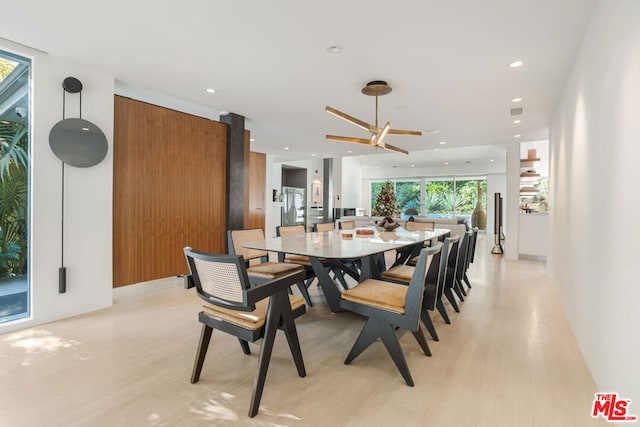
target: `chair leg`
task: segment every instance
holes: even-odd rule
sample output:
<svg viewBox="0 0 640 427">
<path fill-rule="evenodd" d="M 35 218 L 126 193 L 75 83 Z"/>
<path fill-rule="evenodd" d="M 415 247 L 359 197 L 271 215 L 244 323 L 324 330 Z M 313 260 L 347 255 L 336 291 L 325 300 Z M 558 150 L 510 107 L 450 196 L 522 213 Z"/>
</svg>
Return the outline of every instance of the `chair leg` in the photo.
<svg viewBox="0 0 640 427">
<path fill-rule="evenodd" d="M 457 279 L 454 281 L 453 290 L 460 300 L 462 303 L 464 300 L 464 296 L 458 281 L 457 280 Z"/>
<path fill-rule="evenodd" d="M 258 370 L 255 377 L 249 412 L 249 417 L 253 418 L 258 412 L 271 356 L 277 328 L 281 318 L 280 313 L 277 309 L 279 307 L 272 305 L 276 304 L 276 297 L 284 293 L 277 293 L 270 298 L 265 326 L 265 331 L 258 361 Z M 287 301 L 289 297 L 284 294 Z M 277 312 L 277 315 L 273 315 L 273 312 Z"/>
<path fill-rule="evenodd" d="M 452 288 L 446 288 L 444 289 L 444 293 L 447 299 L 450 303 L 456 312 L 460 312 L 459 308 L 456 302 L 451 289 Z"/>
<path fill-rule="evenodd" d="M 251 353 L 249 346 L 247 341 L 242 339 L 238 338 L 240 345 L 244 354 L 246 355 L 250 355 Z"/>
<path fill-rule="evenodd" d="M 192 384 L 196 383 L 199 379 L 208 348 L 210 341 L 213 328 L 203 323 L 203 325 L 200 338 L 193 369 L 191 379 Z"/>
<path fill-rule="evenodd" d="M 436 307 L 441 316 L 445 322 L 447 324 L 451 324 L 451 322 L 449 318 L 445 308 L 441 300 L 439 300 L 436 305 Z"/>
<path fill-rule="evenodd" d="M 471 285 L 468 277 L 466 272 L 465 271 L 463 278 L 464 282 L 465 282 L 469 289 L 471 289 L 472 286 Z"/>
<path fill-rule="evenodd" d="M 284 330 L 295 365 L 299 376 L 304 377 L 306 376 L 306 372 L 297 332 L 294 320 L 291 311 L 286 309 L 286 306 L 282 313 L 282 329 Z"/>
<path fill-rule="evenodd" d="M 415 386 L 412 378 L 401 347 L 399 341 L 395 332 L 395 328 L 391 325 L 380 325 L 380 336 L 387 350 L 408 386 Z"/>
<path fill-rule="evenodd" d="M 414 332 L 412 331 L 414 337 L 419 344 L 423 351 L 426 356 L 432 356 L 432 355 L 425 337 L 422 329 L 419 324 L 418 326 L 418 330 Z"/>
<path fill-rule="evenodd" d="M 314 306 L 313 305 L 306 285 L 304 282 L 300 282 L 296 284 L 302 295 L 305 300 L 305 303 L 310 307 Z"/>
<path fill-rule="evenodd" d="M 347 366 L 352 361 L 375 341 L 380 336 L 380 332 L 374 322 L 370 319 L 368 319 L 363 327 L 350 352 L 344 362 Z"/>
<path fill-rule="evenodd" d="M 439 336 L 438 338 L 437 332 L 430 316 L 427 309 L 423 308 L 421 312 L 421 318 L 426 328 L 434 341 L 439 341 Z"/>
</svg>

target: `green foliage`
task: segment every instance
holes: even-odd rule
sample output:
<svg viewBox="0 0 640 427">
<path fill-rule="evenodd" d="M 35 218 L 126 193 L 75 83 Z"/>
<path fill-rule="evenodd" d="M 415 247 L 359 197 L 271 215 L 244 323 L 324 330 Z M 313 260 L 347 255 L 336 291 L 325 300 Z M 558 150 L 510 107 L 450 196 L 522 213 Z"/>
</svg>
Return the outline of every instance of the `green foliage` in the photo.
<svg viewBox="0 0 640 427">
<path fill-rule="evenodd" d="M 27 149 L 28 139 L 25 125 L 10 123 L 0 123 L 0 277 L 4 277 L 9 275 L 26 273 L 27 265 L 27 252 L 28 235 L 27 228 L 28 206 L 28 164 Z"/>
<path fill-rule="evenodd" d="M 382 186 L 376 198 L 376 201 L 372 212 L 374 216 L 393 217 L 399 217 L 399 210 L 394 188 L 394 184 L 390 181 L 385 181 Z"/>
<path fill-rule="evenodd" d="M 410 208 L 416 208 L 419 212 L 420 204 L 420 181 L 412 181 L 410 182 L 396 182 L 396 186 L 398 203 L 401 212 L 403 212 Z"/>
</svg>

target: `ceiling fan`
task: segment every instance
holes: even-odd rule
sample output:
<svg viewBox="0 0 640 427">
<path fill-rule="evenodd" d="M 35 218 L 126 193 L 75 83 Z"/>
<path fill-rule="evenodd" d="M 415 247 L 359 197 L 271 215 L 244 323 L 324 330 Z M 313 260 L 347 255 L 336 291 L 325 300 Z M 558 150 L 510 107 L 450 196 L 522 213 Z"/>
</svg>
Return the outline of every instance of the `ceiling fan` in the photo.
<svg viewBox="0 0 640 427">
<path fill-rule="evenodd" d="M 384 81 L 376 80 L 368 83 L 361 91 L 364 95 L 375 96 L 375 124 L 373 125 L 358 119 L 329 106 L 324 109 L 329 113 L 365 130 L 371 132 L 372 136 L 368 139 L 333 135 L 326 135 L 326 139 L 337 140 L 337 141 L 368 145 L 405 154 L 409 154 L 409 152 L 401 148 L 389 144 L 384 141 L 385 135 L 409 135 L 422 136 L 422 131 L 415 131 L 395 129 L 391 129 L 389 120 L 382 128 L 378 124 L 378 97 L 390 93 L 393 89 Z"/>
</svg>

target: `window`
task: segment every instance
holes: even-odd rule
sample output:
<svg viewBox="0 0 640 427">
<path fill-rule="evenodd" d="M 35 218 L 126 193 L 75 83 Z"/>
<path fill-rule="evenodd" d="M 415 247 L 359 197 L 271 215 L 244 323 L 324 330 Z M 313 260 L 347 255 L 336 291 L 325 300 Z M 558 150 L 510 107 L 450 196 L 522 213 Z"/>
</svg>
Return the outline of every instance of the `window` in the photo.
<svg viewBox="0 0 640 427">
<path fill-rule="evenodd" d="M 451 216 L 465 217 L 468 224 L 484 230 L 486 223 L 486 190 L 487 182 L 485 176 L 464 176 L 452 177 L 431 177 L 389 180 L 395 184 L 396 197 L 401 214 L 411 208 L 417 209 L 419 215 L 436 217 Z M 372 211 L 379 192 L 384 181 L 372 181 L 371 186 L 371 202 L 370 207 Z"/>
<path fill-rule="evenodd" d="M 0 50 L 0 323 L 6 322 L 29 316 L 30 311 L 29 302 L 28 258 L 29 250 L 29 95 L 30 60 Z"/>
</svg>

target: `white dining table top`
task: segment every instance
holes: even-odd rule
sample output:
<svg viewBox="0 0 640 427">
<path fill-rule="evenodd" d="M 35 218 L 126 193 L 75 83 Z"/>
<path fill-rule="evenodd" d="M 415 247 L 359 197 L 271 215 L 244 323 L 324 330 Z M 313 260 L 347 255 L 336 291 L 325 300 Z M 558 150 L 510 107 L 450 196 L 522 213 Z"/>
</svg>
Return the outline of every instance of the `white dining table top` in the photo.
<svg viewBox="0 0 640 427">
<path fill-rule="evenodd" d="M 358 235 L 355 230 L 337 230 L 326 232 L 315 232 L 292 236 L 267 238 L 261 240 L 243 243 L 246 248 L 323 258 L 338 259 L 359 258 L 410 245 L 439 237 L 448 233 L 449 229 L 436 229 L 432 231 L 421 230 L 417 231 L 407 231 L 402 227 L 392 231 L 386 231 L 380 230 L 375 227 L 361 227 L 357 229 L 368 229 L 374 231 L 374 235 Z M 349 233 L 352 237 L 348 238 Z"/>
</svg>

